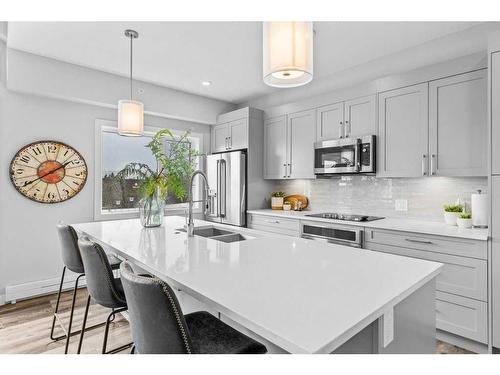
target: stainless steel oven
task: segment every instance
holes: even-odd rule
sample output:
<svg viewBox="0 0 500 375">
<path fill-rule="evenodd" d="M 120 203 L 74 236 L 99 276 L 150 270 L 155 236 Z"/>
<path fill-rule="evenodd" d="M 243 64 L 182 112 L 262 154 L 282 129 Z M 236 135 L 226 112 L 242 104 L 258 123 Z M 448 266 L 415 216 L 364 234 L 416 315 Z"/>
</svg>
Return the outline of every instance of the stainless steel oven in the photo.
<svg viewBox="0 0 500 375">
<path fill-rule="evenodd" d="M 333 224 L 310 221 L 302 221 L 301 237 L 307 239 L 324 241 L 329 243 L 345 245 L 353 247 L 361 248 L 363 243 L 363 228 L 360 228 L 338 224 Z"/>
<path fill-rule="evenodd" d="M 315 174 L 320 176 L 324 175 L 362 173 L 375 173 L 375 168 L 376 162 L 375 157 L 376 137 L 372 135 L 356 138 L 346 138 L 323 141 L 315 142 Z"/>
</svg>

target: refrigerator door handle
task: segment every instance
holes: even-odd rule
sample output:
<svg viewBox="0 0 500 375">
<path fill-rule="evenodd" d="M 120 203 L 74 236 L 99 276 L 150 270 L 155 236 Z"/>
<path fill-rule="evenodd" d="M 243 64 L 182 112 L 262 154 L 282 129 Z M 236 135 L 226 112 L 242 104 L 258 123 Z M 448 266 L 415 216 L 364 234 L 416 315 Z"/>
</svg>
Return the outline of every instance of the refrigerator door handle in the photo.
<svg viewBox="0 0 500 375">
<path fill-rule="evenodd" d="M 217 173 L 216 184 L 216 194 L 215 192 L 216 200 L 216 217 L 220 217 L 220 160 L 219 158 L 216 162 L 216 169 Z"/>
<path fill-rule="evenodd" d="M 218 173 L 220 177 L 219 178 L 219 186 L 218 190 L 219 196 L 219 216 L 223 218 L 224 217 L 226 216 L 226 165 L 225 160 L 221 159 L 220 161 Z"/>
</svg>

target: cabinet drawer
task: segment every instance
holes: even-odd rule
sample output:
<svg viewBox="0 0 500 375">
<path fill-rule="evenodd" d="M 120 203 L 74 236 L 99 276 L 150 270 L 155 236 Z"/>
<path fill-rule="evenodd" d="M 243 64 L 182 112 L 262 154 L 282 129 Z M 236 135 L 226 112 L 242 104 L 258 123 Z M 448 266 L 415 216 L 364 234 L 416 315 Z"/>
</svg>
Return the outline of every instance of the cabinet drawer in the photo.
<svg viewBox="0 0 500 375">
<path fill-rule="evenodd" d="M 442 271 L 437 277 L 436 286 L 437 290 L 475 299 L 485 301 L 487 301 L 487 261 L 476 259 L 418 250 L 371 243 L 366 243 L 365 248 L 371 250 L 384 252 L 426 260 L 439 262 L 444 264 Z"/>
<path fill-rule="evenodd" d="M 487 242 L 456 238 L 445 238 L 440 236 L 424 235 L 406 232 L 400 232 L 396 233 L 391 231 L 366 229 L 365 241 L 382 244 L 421 250 L 425 251 L 441 253 L 487 260 Z"/>
<path fill-rule="evenodd" d="M 446 293 L 436 292 L 436 328 L 453 333 L 473 340 L 487 344 L 487 303 L 470 299 Z"/>
<path fill-rule="evenodd" d="M 299 236 L 300 232 L 300 225 L 299 220 L 276 217 L 261 215 L 255 215 L 251 214 L 248 218 L 248 223 L 249 227 L 253 229 L 276 233 L 290 235 L 295 236 Z"/>
</svg>

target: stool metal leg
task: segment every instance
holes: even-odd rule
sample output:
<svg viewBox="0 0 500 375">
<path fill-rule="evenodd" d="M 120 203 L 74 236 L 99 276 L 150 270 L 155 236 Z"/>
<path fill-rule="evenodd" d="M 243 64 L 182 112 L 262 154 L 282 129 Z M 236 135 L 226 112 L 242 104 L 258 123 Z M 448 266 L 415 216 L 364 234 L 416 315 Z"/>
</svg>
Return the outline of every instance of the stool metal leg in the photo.
<svg viewBox="0 0 500 375">
<path fill-rule="evenodd" d="M 76 278 L 74 287 L 72 303 L 69 322 L 68 329 L 66 336 L 65 354 L 69 353 L 68 352 L 69 344 L 71 336 L 71 331 L 74 313 L 74 309 L 77 295 L 78 285 L 80 278 L 84 276 L 84 274 L 81 274 Z"/>
<path fill-rule="evenodd" d="M 108 316 L 107 320 L 106 321 L 106 325 L 104 335 L 102 351 L 102 354 L 111 354 L 119 352 L 127 348 L 130 348 L 133 344 L 132 342 L 118 347 L 110 350 L 111 351 L 106 351 L 107 342 L 108 338 L 109 330 L 109 326 L 110 322 L 115 319 L 114 318 L 115 314 L 127 310 L 127 309 L 128 308 L 124 307 L 112 311 Z"/>
<path fill-rule="evenodd" d="M 65 335 L 57 336 L 59 337 L 54 337 L 54 330 L 57 317 L 58 310 L 63 286 L 66 268 L 66 266 L 63 267 L 63 268 L 58 294 L 57 300 L 54 313 L 53 316 L 52 326 L 51 327 L 50 338 L 55 341 L 59 340 L 65 337 Z"/>
<path fill-rule="evenodd" d="M 85 311 L 82 324 L 82 327 L 80 331 L 80 337 L 78 347 L 77 354 L 80 354 L 83 340 L 84 332 L 85 334 L 85 329 L 88 313 L 89 308 L 91 299 L 90 295 L 88 295 Z"/>
<path fill-rule="evenodd" d="M 67 340 L 65 348 L 65 354 L 67 354 L 69 342 L 68 337 L 80 334 L 80 330 L 75 331 L 71 331 L 73 318 L 79 279 L 85 275 L 81 273 L 77 278 L 74 285 L 73 294 L 72 305 L 70 313 L 68 331 L 64 326 L 64 325 L 59 316 L 59 309 L 61 298 L 62 291 L 64 283 L 66 268 L 68 267 L 64 266 L 63 268 L 56 304 L 53 315 L 53 319 L 50 334 L 50 338 L 54 341 L 58 341 L 63 339 Z M 63 332 L 63 334 L 58 336 L 54 336 L 56 321 Z M 86 328 L 87 331 L 103 326 L 106 322 L 102 322 Z"/>
</svg>

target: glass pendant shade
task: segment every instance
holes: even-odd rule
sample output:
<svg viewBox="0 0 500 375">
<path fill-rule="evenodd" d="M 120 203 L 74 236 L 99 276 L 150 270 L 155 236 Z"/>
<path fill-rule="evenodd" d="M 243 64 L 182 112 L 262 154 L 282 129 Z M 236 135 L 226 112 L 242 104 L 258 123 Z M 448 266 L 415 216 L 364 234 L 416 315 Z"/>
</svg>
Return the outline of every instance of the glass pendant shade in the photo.
<svg viewBox="0 0 500 375">
<path fill-rule="evenodd" d="M 118 134 L 126 136 L 139 136 L 143 135 L 144 125 L 144 110 L 143 103 L 137 101 L 131 100 L 120 100 L 118 103 Z"/>
<path fill-rule="evenodd" d="M 263 22 L 263 80 L 269 86 L 286 88 L 287 87 L 296 87 L 309 83 L 313 78 L 313 22 Z"/>
</svg>

